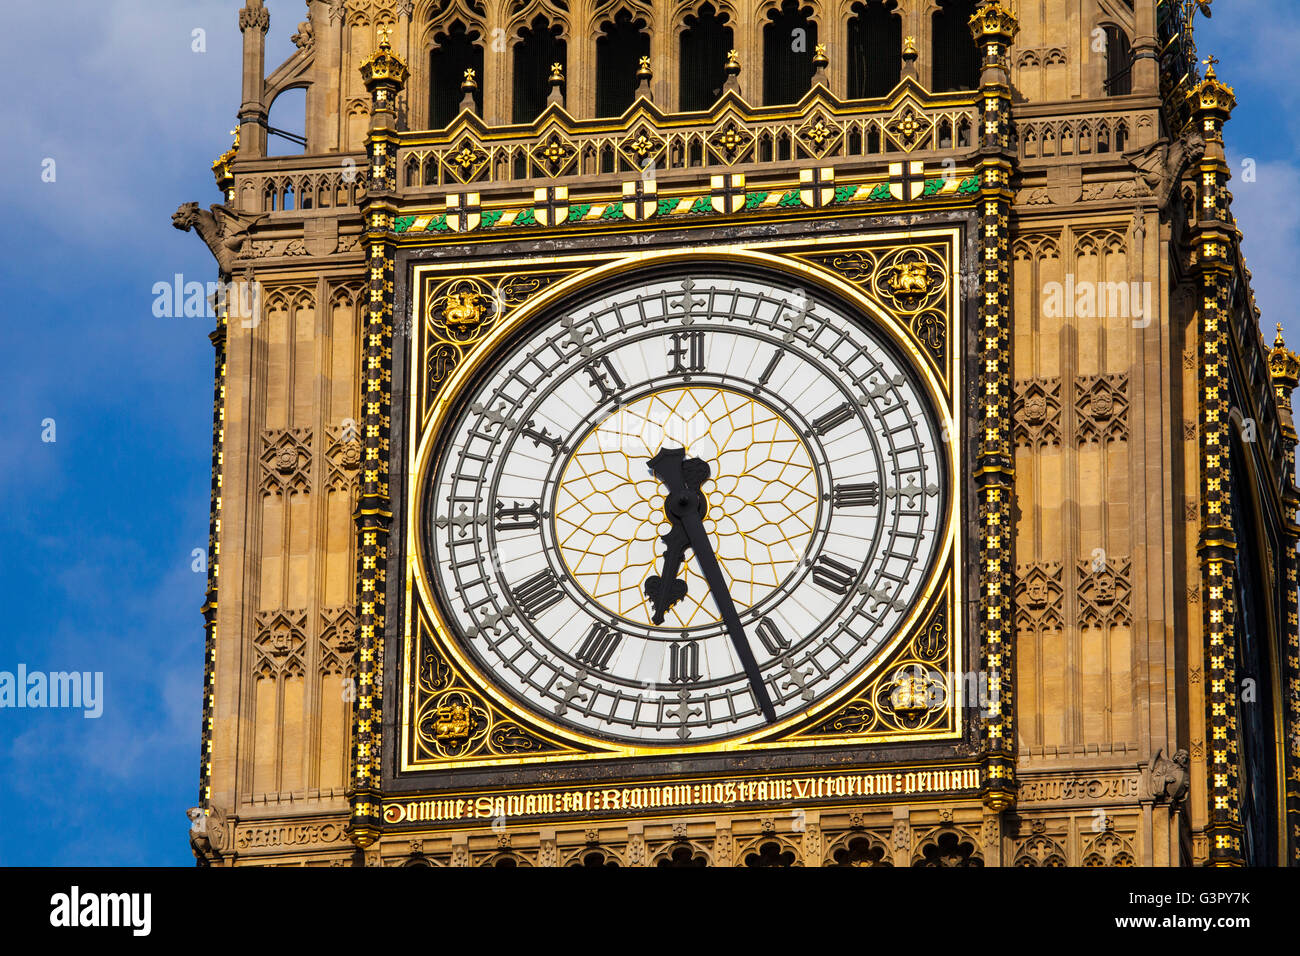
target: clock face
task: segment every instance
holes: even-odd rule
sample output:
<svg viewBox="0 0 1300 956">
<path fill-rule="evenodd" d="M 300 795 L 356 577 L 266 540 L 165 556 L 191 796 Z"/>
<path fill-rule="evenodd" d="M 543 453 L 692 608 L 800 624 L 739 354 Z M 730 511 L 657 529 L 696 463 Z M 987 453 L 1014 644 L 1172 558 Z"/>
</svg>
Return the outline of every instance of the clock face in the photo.
<svg viewBox="0 0 1300 956">
<path fill-rule="evenodd" d="M 936 415 L 917 374 L 896 355 L 886 336 L 831 302 L 796 288 L 718 274 L 651 281 L 597 298 L 515 338 L 460 403 L 423 494 L 427 568 L 452 636 L 482 676 L 528 711 L 587 735 L 639 745 L 689 745 L 749 734 L 806 711 L 859 675 L 902 626 L 926 585 L 940 552 L 949 491 Z"/>
</svg>

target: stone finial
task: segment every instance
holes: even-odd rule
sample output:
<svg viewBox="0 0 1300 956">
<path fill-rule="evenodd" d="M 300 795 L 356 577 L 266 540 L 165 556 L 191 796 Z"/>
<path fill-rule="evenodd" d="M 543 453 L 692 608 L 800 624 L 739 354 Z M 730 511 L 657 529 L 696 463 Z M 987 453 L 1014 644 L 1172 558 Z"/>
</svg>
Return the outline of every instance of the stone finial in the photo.
<svg viewBox="0 0 1300 956">
<path fill-rule="evenodd" d="M 264 34 L 269 30 L 269 12 L 263 4 L 262 0 L 248 0 L 239 13 L 239 25 L 241 32 L 246 32 L 253 27 Z"/>
<path fill-rule="evenodd" d="M 919 81 L 919 71 L 917 66 L 918 56 L 915 37 L 908 36 L 903 39 L 902 60 L 902 76 L 911 78 Z"/>
<path fill-rule="evenodd" d="M 638 98 L 642 97 L 653 102 L 653 94 L 651 85 L 653 78 L 653 73 L 649 56 L 640 56 L 636 76 L 638 80 L 638 84 L 635 95 Z"/>
<path fill-rule="evenodd" d="M 816 43 L 812 63 L 814 70 L 811 83 L 815 85 L 820 83 L 824 86 L 830 86 L 827 72 L 829 63 L 826 43 Z"/>
<path fill-rule="evenodd" d="M 476 70 L 468 67 L 464 72 L 464 77 L 460 87 L 463 95 L 459 105 L 461 111 L 468 110 L 473 113 L 476 109 L 475 94 L 478 87 L 476 77 Z"/>
<path fill-rule="evenodd" d="M 741 71 L 741 66 L 737 50 L 733 49 L 727 52 L 724 68 L 726 79 L 723 86 L 723 91 L 734 91 L 739 94 L 741 89 L 738 77 Z"/>
<path fill-rule="evenodd" d="M 563 65 L 558 61 L 552 63 L 548 81 L 551 88 L 546 103 L 557 103 L 563 107 L 565 101 L 562 89 L 564 84 Z"/>
</svg>

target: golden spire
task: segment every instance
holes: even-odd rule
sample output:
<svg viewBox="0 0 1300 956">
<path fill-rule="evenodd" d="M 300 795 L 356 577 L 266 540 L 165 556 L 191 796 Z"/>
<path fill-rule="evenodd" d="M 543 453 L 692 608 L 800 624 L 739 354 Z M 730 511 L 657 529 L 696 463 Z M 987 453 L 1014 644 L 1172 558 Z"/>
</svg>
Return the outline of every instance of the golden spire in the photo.
<svg viewBox="0 0 1300 956">
<path fill-rule="evenodd" d="M 230 131 L 234 139 L 233 145 L 213 162 L 212 170 L 218 186 L 222 191 L 228 201 L 233 198 L 234 175 L 231 167 L 237 156 L 240 143 L 240 126 Z"/>
<path fill-rule="evenodd" d="M 374 83 L 385 81 L 395 84 L 399 91 L 404 86 L 409 74 L 406 63 L 392 48 L 390 40 L 392 28 L 377 30 L 378 48 L 361 62 L 360 71 L 367 90 L 371 90 Z"/>
<path fill-rule="evenodd" d="M 1214 56 L 1208 56 L 1202 61 L 1206 67 L 1205 77 L 1192 88 L 1189 94 L 1194 111 L 1206 113 L 1217 120 L 1214 130 L 1209 131 L 1210 138 L 1221 139 L 1221 124 L 1227 120 L 1236 104 L 1235 94 L 1232 88 L 1218 80 L 1214 67 L 1219 61 Z"/>
<path fill-rule="evenodd" d="M 1278 324 L 1274 346 L 1269 352 L 1268 358 L 1270 375 L 1281 407 L 1289 411 L 1291 407 L 1291 393 L 1300 383 L 1300 357 L 1286 347 L 1282 332 L 1282 325 Z"/>
</svg>

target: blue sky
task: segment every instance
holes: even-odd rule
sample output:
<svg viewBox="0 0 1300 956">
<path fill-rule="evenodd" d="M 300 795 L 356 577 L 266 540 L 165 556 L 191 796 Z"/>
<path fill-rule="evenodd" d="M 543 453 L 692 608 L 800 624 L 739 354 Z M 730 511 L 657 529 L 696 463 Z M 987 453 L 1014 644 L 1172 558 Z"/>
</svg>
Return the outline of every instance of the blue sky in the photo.
<svg viewBox="0 0 1300 956">
<path fill-rule="evenodd" d="M 7 226 L 0 234 L 0 463 L 0 587 L 7 610 L 0 634 L 0 669 L 104 671 L 104 716 L 90 721 L 76 711 L 0 709 L 0 864 L 190 864 L 184 810 L 196 801 L 204 575 L 191 570 L 191 551 L 206 546 L 209 483 L 212 355 L 209 319 L 154 317 L 152 286 L 179 273 L 204 282 L 215 277 L 213 262 L 197 238 L 174 231 L 169 218 L 181 201 L 217 202 L 209 163 L 228 146 L 240 95 L 237 0 L 50 0 L 42 4 L 10 4 L 0 45 L 0 69 L 11 95 L 0 101 L 0 204 Z M 1221 58 L 1220 76 L 1235 87 L 1241 104 L 1227 130 L 1235 170 L 1246 158 L 1256 161 L 1257 181 L 1232 186 L 1267 330 L 1281 316 L 1293 344 L 1300 344 L 1300 320 L 1290 308 L 1300 283 L 1293 265 L 1300 223 L 1300 95 L 1285 66 L 1300 61 L 1300 5 L 1286 0 L 1217 0 L 1214 19 L 1198 25 L 1199 46 Z M 306 14 L 299 0 L 270 0 L 269 71 L 293 50 L 289 38 Z M 301 119 L 276 112 L 271 124 L 301 131 Z M 45 419 L 55 420 L 55 442 L 41 441 Z M 46 158 L 55 160 L 55 182 L 41 180 Z M 195 29 L 205 30 L 205 52 L 193 51 Z"/>
</svg>

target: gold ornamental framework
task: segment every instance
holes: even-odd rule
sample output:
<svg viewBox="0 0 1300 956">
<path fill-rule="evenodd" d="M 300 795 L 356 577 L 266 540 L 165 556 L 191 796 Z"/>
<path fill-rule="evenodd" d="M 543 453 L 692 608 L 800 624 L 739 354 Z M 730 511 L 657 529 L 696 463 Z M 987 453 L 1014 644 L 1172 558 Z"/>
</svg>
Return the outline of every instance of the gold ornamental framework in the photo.
<svg viewBox="0 0 1300 956">
<path fill-rule="evenodd" d="M 927 666 L 908 644 L 935 627 L 943 629 L 949 650 L 945 678 L 971 669 L 965 646 L 962 544 L 959 525 L 962 481 L 964 351 L 958 344 L 963 228 L 956 225 L 809 239 L 775 239 L 683 249 L 475 260 L 478 275 L 527 270 L 561 273 L 512 311 L 497 309 L 498 318 L 475 339 L 464 342 L 463 358 L 437 383 L 422 358 L 426 337 L 426 292 L 466 278 L 455 266 L 419 263 L 413 267 L 416 326 L 412 330 L 412 369 L 408 405 L 406 541 L 400 689 L 400 772 L 545 762 L 770 750 L 784 747 L 956 740 L 962 736 L 963 688 L 955 679 L 942 700 L 942 728 L 934 731 L 932 721 L 910 731 L 903 725 L 865 730 L 867 723 L 825 719 L 838 708 L 881 688 L 900 667 Z M 872 320 L 917 375 L 948 436 L 942 455 L 950 495 L 940 537 L 941 545 L 925 585 L 909 614 L 866 667 L 811 709 L 768 728 L 726 740 L 689 745 L 653 746 L 617 743 L 581 734 L 530 712 L 524 721 L 518 702 L 497 688 L 455 641 L 423 571 L 421 490 L 435 466 L 442 433 L 459 406 L 458 397 L 517 331 L 556 303 L 609 280 L 621 281 L 633 272 L 665 264 L 701 270 L 730 266 L 785 277 L 832 293 Z M 488 721 L 508 725 L 507 734 L 530 736 L 536 742 L 513 754 L 479 748 L 470 753 L 416 754 L 413 730 L 418 715 L 413 696 L 417 646 L 422 628 L 446 656 L 447 663 L 483 701 Z M 926 242 L 942 246 L 948 259 L 943 275 L 946 361 L 937 364 L 923 334 L 868 293 L 872 276 L 859 276 L 860 286 L 815 260 L 830 261 L 870 242 L 898 258 Z M 434 388 L 438 396 L 431 402 L 421 401 Z"/>
</svg>

